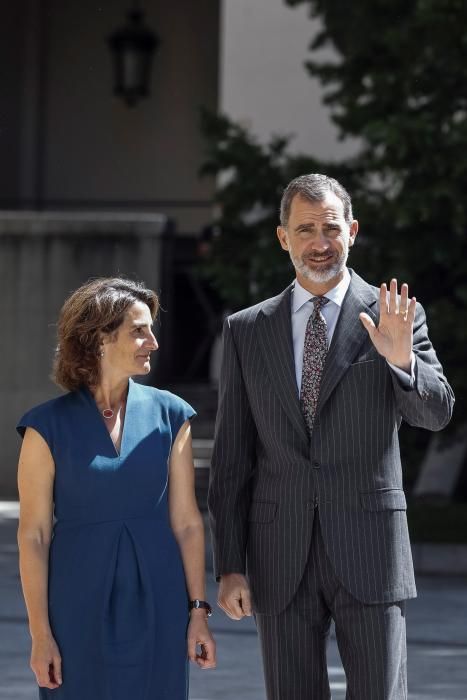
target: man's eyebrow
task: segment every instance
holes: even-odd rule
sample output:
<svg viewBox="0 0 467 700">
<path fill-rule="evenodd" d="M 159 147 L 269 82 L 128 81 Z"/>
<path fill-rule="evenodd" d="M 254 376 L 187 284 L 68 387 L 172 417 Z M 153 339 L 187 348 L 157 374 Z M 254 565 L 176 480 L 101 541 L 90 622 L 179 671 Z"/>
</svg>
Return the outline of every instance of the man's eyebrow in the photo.
<svg viewBox="0 0 467 700">
<path fill-rule="evenodd" d="M 313 222 L 309 222 L 300 224 L 295 228 L 296 231 L 303 230 L 311 228 L 315 226 L 315 223 Z"/>
<path fill-rule="evenodd" d="M 307 223 L 302 223 L 295 227 L 295 231 L 307 230 L 311 228 L 315 227 L 315 222 L 305 222 Z M 331 221 L 324 221 L 322 224 L 323 227 L 337 226 L 340 227 L 341 225 L 339 221 L 337 220 L 333 220 Z"/>
</svg>

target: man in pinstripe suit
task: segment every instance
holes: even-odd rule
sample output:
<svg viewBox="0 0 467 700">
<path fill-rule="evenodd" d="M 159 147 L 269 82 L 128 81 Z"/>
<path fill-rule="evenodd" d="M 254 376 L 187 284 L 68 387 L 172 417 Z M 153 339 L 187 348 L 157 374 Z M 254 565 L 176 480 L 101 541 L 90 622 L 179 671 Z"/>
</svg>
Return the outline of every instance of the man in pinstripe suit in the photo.
<svg viewBox="0 0 467 700">
<path fill-rule="evenodd" d="M 428 337 L 424 311 L 403 283 L 399 297 L 396 279 L 376 290 L 346 266 L 349 248 L 354 244 L 358 229 L 348 193 L 336 180 L 318 174 L 298 177 L 287 186 L 281 202 L 281 218 L 277 233 L 282 248 L 289 252 L 297 278 L 282 294 L 228 317 L 224 327 L 224 347 L 209 500 L 220 605 L 233 620 L 255 613 L 262 649 L 268 700 L 319 700 L 331 697 L 326 665 L 326 643 L 332 618 L 347 680 L 347 697 L 356 700 L 398 700 L 407 697 L 406 674 L 405 600 L 416 596 L 406 514 L 398 440 L 400 422 L 439 431 L 450 419 L 455 399 Z"/>
</svg>

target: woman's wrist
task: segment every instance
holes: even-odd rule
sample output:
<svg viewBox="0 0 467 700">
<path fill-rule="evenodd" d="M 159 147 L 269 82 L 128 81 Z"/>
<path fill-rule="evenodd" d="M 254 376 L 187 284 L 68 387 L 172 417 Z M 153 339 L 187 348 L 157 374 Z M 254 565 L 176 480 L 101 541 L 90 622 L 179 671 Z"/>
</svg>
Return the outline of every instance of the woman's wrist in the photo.
<svg viewBox="0 0 467 700">
<path fill-rule="evenodd" d="M 189 611 L 190 617 L 209 617 L 206 610 L 201 608 L 197 609 L 193 609 Z"/>
<path fill-rule="evenodd" d="M 30 628 L 30 634 L 32 641 L 38 641 L 51 639 L 53 637 L 52 632 L 49 626 L 41 628 Z"/>
<path fill-rule="evenodd" d="M 202 599 L 196 598 L 189 601 L 189 610 L 190 614 L 194 612 L 201 611 L 208 617 L 212 615 L 212 609 L 209 603 Z"/>
<path fill-rule="evenodd" d="M 190 613 L 189 620 L 189 624 L 194 625 L 196 626 L 200 624 L 208 626 L 209 624 L 209 619 L 205 612 L 201 611 L 202 612 L 198 612 Z"/>
<path fill-rule="evenodd" d="M 53 636 L 48 617 L 48 615 L 40 614 L 29 617 L 29 630 L 32 640 L 41 640 L 49 638 Z"/>
</svg>

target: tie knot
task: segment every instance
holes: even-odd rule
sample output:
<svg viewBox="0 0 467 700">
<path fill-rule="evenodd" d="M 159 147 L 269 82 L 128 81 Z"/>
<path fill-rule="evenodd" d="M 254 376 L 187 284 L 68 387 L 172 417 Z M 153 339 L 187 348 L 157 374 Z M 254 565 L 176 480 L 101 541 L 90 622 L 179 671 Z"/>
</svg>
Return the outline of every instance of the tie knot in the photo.
<svg viewBox="0 0 467 700">
<path fill-rule="evenodd" d="M 327 297 L 323 296 L 317 296 L 313 298 L 312 297 L 312 301 L 314 306 L 314 313 L 318 313 L 324 305 L 328 303 L 329 299 Z"/>
</svg>

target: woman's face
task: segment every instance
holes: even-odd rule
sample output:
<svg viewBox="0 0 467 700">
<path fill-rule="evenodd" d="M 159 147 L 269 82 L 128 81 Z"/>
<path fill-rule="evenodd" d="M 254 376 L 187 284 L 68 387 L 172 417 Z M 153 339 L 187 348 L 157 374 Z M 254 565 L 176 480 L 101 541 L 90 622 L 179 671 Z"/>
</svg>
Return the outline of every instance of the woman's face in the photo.
<svg viewBox="0 0 467 700">
<path fill-rule="evenodd" d="M 150 354 L 158 349 L 158 344 L 152 330 L 152 317 L 148 306 L 141 302 L 136 302 L 127 310 L 122 323 L 114 334 L 103 339 L 103 355 L 101 361 L 102 374 L 110 373 L 127 376 L 148 374 L 151 368 L 150 363 Z"/>
</svg>

